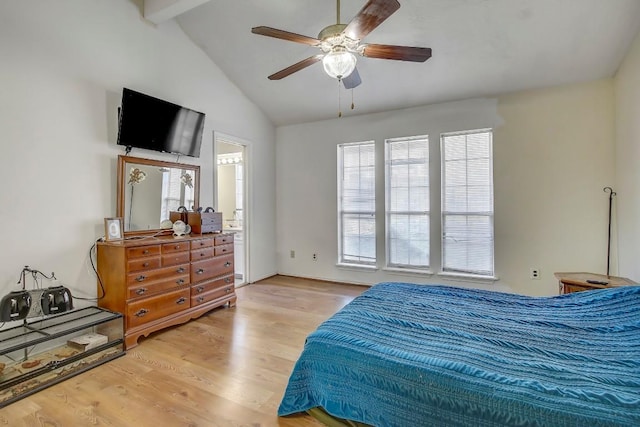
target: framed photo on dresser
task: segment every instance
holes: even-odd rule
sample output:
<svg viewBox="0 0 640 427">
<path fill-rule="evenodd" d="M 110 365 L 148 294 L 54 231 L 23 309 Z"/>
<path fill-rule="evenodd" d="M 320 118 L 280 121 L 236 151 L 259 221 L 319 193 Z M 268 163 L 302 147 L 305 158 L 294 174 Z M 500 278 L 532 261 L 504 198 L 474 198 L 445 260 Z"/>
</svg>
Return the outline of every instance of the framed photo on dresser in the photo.
<svg viewBox="0 0 640 427">
<path fill-rule="evenodd" d="M 112 218 L 104 218 L 105 228 L 105 240 L 110 241 L 123 240 L 124 236 L 123 221 L 121 217 L 116 217 Z"/>
</svg>

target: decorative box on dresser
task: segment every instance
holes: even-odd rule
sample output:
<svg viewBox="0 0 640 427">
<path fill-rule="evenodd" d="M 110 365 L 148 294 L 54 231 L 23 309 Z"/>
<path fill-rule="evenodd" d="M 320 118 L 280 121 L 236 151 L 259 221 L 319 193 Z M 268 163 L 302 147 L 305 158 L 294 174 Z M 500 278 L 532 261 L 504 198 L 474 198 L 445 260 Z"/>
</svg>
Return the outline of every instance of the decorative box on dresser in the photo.
<svg viewBox="0 0 640 427">
<path fill-rule="evenodd" d="M 124 314 L 125 348 L 135 347 L 139 338 L 172 325 L 183 323 L 200 316 L 214 308 L 225 305 L 235 306 L 233 234 L 200 234 L 175 238 L 171 235 L 118 241 L 98 242 L 97 247 L 97 267 L 99 276 L 104 286 L 104 297 L 99 300 L 99 306 Z M 103 291 L 98 288 L 98 296 Z"/>
</svg>

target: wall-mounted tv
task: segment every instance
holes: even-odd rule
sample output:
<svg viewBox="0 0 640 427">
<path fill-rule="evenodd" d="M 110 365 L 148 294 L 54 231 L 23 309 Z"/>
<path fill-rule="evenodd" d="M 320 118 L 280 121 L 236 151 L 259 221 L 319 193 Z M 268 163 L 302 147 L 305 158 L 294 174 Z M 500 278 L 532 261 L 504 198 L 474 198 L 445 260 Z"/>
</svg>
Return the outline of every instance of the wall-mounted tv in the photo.
<svg viewBox="0 0 640 427">
<path fill-rule="evenodd" d="M 123 87 L 122 101 L 119 120 L 118 145 L 184 155 L 195 157 L 199 157 L 201 145 L 205 114 Z"/>
</svg>

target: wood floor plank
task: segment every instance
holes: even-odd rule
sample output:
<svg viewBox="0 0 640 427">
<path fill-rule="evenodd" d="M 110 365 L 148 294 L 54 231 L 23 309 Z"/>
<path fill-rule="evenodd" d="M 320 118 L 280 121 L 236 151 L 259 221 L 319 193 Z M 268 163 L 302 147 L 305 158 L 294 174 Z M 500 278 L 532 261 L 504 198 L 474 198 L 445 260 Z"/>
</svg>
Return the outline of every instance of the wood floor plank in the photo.
<svg viewBox="0 0 640 427">
<path fill-rule="evenodd" d="M 211 427 L 321 427 L 321 423 L 306 415 L 277 418 L 277 410 L 293 366 L 303 348 L 305 337 L 321 323 L 363 291 L 366 287 L 284 276 L 277 276 L 237 289 L 237 307 L 217 309 L 193 321 L 152 334 L 124 356 L 0 409 L 0 425 L 19 426 L 113 426 L 160 427 L 164 426 Z"/>
</svg>

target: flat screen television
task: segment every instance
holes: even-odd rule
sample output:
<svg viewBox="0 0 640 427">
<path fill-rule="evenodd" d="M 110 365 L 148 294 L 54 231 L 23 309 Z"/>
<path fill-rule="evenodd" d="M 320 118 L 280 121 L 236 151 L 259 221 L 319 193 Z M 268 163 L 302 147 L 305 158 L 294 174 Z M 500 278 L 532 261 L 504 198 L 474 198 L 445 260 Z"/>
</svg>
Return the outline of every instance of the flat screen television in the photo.
<svg viewBox="0 0 640 427">
<path fill-rule="evenodd" d="M 195 157 L 199 157 L 201 145 L 205 114 L 124 87 L 119 120 L 119 128 L 117 144 L 126 146 Z"/>
</svg>

